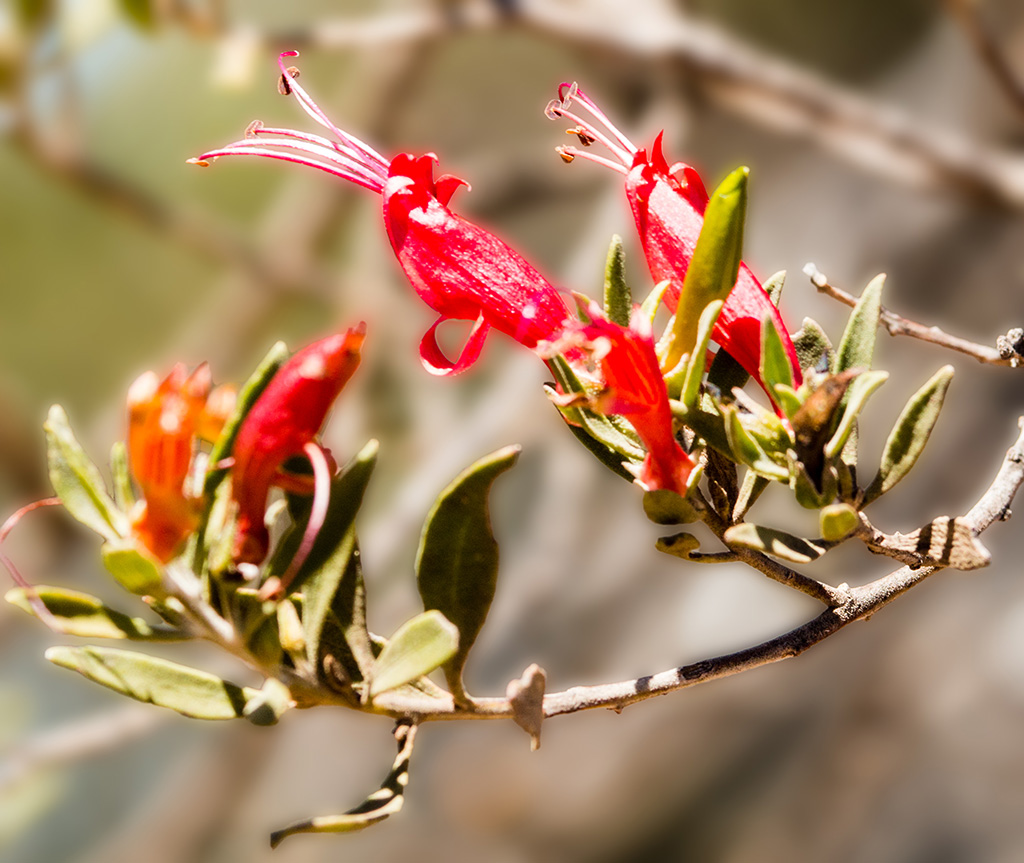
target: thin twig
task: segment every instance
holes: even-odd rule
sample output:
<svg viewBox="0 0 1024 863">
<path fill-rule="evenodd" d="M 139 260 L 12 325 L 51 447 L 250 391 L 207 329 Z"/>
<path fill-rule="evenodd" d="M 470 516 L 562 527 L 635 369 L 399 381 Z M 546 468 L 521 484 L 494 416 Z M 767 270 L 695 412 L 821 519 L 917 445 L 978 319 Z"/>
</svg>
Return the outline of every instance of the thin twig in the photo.
<svg viewBox="0 0 1024 863">
<path fill-rule="evenodd" d="M 1024 81 L 1017 74 L 1001 49 L 991 28 L 983 19 L 979 11 L 980 0 L 947 0 L 948 5 L 971 41 L 979 56 L 1006 97 L 1018 112 L 1024 113 Z"/>
<path fill-rule="evenodd" d="M 860 587 L 848 588 L 845 601 L 798 628 L 754 647 L 632 680 L 593 686 L 581 686 L 544 696 L 544 716 L 549 717 L 596 708 L 621 709 L 630 704 L 796 656 L 832 635 L 849 624 L 869 617 L 896 598 L 944 567 L 928 566 L 916 568 L 905 567 Z M 1024 482 L 1024 417 L 1017 422 L 1022 432 L 1008 451 L 996 476 L 989 488 L 965 517 L 979 535 L 996 521 L 1006 519 L 1013 497 Z M 384 694 L 375 700 L 374 710 L 398 717 L 411 715 L 418 720 L 493 719 L 510 717 L 513 709 L 506 698 L 477 698 L 472 711 L 468 712 L 449 701 L 419 699 L 414 701 L 395 695 Z"/>
<path fill-rule="evenodd" d="M 962 338 L 950 335 L 936 326 L 926 326 L 909 320 L 882 306 L 880 322 L 892 336 L 905 335 L 962 353 L 986 364 L 1010 367 L 1018 367 L 1019 363 L 1013 356 L 1003 356 L 997 348 L 981 345 Z M 804 271 L 818 291 L 851 307 L 856 305 L 858 298 L 830 284 L 827 278 L 812 262 L 804 266 Z"/>
</svg>

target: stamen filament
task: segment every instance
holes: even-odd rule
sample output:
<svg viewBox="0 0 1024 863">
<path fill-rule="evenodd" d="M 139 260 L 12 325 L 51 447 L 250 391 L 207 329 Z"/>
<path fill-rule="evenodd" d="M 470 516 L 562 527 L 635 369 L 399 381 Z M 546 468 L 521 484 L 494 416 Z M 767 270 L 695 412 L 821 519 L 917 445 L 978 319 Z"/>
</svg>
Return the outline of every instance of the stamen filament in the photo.
<svg viewBox="0 0 1024 863">
<path fill-rule="evenodd" d="M 628 166 L 594 154 L 587 150 L 583 150 L 572 146 L 558 146 L 556 151 L 569 161 L 576 157 L 589 160 L 602 165 L 624 175 L 628 174 Z"/>
<path fill-rule="evenodd" d="M 282 74 L 287 80 L 290 89 L 295 95 L 301 106 L 313 119 L 336 135 L 340 141 L 352 147 L 364 156 L 367 160 L 386 165 L 387 161 L 375 150 L 357 138 L 339 129 L 317 105 L 290 73 L 284 63 L 284 58 L 299 57 L 299 51 L 288 51 L 279 55 L 278 62 Z"/>
<path fill-rule="evenodd" d="M 260 156 L 312 167 L 349 181 L 377 193 L 382 191 L 383 185 L 377 177 L 367 178 L 338 161 L 328 164 L 309 158 L 240 142 L 239 144 L 218 150 L 210 151 L 198 157 L 186 161 L 190 163 L 202 165 L 212 159 L 221 156 L 246 155 Z"/>
<path fill-rule="evenodd" d="M 625 150 L 632 155 L 636 153 L 637 148 L 609 119 L 593 101 L 574 84 L 570 86 L 563 83 L 559 88 L 559 95 L 563 102 L 563 111 L 571 104 L 574 99 L 579 101 L 594 117 L 598 122 L 606 128 Z M 568 93 L 566 97 L 562 97 L 563 88 L 568 88 Z M 592 124 L 580 124 L 587 126 Z"/>
<path fill-rule="evenodd" d="M 285 128 L 259 126 L 252 129 L 251 133 L 254 137 L 268 135 L 289 138 L 309 143 L 342 154 L 356 164 L 362 165 L 371 173 L 380 176 L 382 180 L 386 180 L 388 172 L 388 167 L 386 163 L 367 160 L 359 151 L 343 142 L 336 142 L 322 136 Z"/>
<path fill-rule="evenodd" d="M 613 141 L 592 124 L 564 107 L 553 102 L 549 107 L 548 114 L 558 116 L 577 124 L 588 133 L 603 144 L 627 167 L 631 165 L 636 149 L 626 139 L 625 144 L 631 149 L 626 149 Z"/>
</svg>

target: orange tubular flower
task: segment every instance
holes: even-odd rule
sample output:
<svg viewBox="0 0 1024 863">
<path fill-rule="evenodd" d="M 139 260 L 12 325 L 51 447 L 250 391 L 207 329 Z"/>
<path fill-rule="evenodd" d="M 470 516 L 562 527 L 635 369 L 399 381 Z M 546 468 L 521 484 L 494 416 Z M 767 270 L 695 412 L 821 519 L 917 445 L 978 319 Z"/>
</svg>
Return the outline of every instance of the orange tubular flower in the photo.
<svg viewBox="0 0 1024 863">
<path fill-rule="evenodd" d="M 234 402 L 223 387 L 211 393 L 211 377 L 208 365 L 202 364 L 189 376 L 184 364 L 177 364 L 162 382 L 153 371 L 143 374 L 131 386 L 128 393 L 128 455 L 132 472 L 143 496 L 132 515 L 132 525 L 135 538 L 159 560 L 165 562 L 174 557 L 184 540 L 197 526 L 199 501 L 187 488 L 198 439 L 214 440 Z"/>
</svg>

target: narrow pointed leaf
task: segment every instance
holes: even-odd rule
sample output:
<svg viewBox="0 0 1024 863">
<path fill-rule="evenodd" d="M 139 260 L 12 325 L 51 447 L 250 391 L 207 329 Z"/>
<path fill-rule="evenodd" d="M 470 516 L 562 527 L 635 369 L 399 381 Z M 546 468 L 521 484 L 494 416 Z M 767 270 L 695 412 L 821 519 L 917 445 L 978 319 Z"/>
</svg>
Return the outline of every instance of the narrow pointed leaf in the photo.
<svg viewBox="0 0 1024 863">
<path fill-rule="evenodd" d="M 404 793 L 409 781 L 409 764 L 415 740 L 416 725 L 402 724 L 397 727 L 395 734 L 399 749 L 395 760 L 380 789 L 372 794 L 361 804 L 342 815 L 317 817 L 291 825 L 271 834 L 271 847 L 275 848 L 287 837 L 302 833 L 342 833 L 358 831 L 377 823 L 401 810 L 404 800 Z"/>
<path fill-rule="evenodd" d="M 237 434 L 246 415 L 280 367 L 289 356 L 289 352 L 284 342 L 277 342 L 271 348 L 254 372 L 242 387 L 239 392 L 234 412 L 225 425 L 210 453 L 209 463 L 210 467 L 205 478 L 204 491 L 207 496 L 211 495 L 216 487 L 227 474 L 227 468 L 219 467 L 231 454 Z"/>
<path fill-rule="evenodd" d="M 802 405 L 801 399 L 798 394 L 792 387 L 781 384 L 777 384 L 773 388 L 775 395 L 776 401 L 782 408 L 787 418 L 791 419 L 795 415 Z"/>
<path fill-rule="evenodd" d="M 792 563 L 810 563 L 826 552 L 826 547 L 806 539 L 794 536 L 785 532 L 749 523 L 742 523 L 728 528 L 724 535 L 725 542 L 731 546 L 739 546 L 762 552 Z"/>
<path fill-rule="evenodd" d="M 773 274 L 764 282 L 762 286 L 768 295 L 771 301 L 776 307 L 779 305 L 787 274 L 787 270 L 780 270 Z"/>
<path fill-rule="evenodd" d="M 881 308 L 881 293 L 886 275 L 880 274 L 869 283 L 852 312 L 837 352 L 833 372 L 837 373 L 856 368 L 870 369 L 872 363 Z"/>
<path fill-rule="evenodd" d="M 127 446 L 123 441 L 117 441 L 112 445 L 110 459 L 113 484 L 114 500 L 117 508 L 122 512 L 127 513 L 132 507 L 136 500 L 132 485 L 130 470 L 128 465 Z"/>
<path fill-rule="evenodd" d="M 844 397 L 841 417 L 835 432 L 823 449 L 827 459 L 834 459 L 841 453 L 855 427 L 857 418 L 865 406 L 868 399 L 889 377 L 888 371 L 872 370 L 862 373 L 852 380 Z"/>
<path fill-rule="evenodd" d="M 438 610 L 429 610 L 404 623 L 388 641 L 374 663 L 371 674 L 369 692 L 371 698 L 389 690 L 399 687 L 429 673 L 450 660 L 456 655 L 459 645 L 459 629 Z"/>
<path fill-rule="evenodd" d="M 762 320 L 761 331 L 761 342 L 760 373 L 761 379 L 770 387 L 777 385 L 792 389 L 793 381 L 792 368 L 783 342 L 773 320 L 769 315 Z"/>
<path fill-rule="evenodd" d="M 50 410 L 44 429 L 46 436 L 50 480 L 55 492 L 68 512 L 77 520 L 108 540 L 114 540 L 128 533 L 129 528 L 126 516 L 119 511 L 107 491 L 102 475 L 86 454 L 74 436 L 63 408 L 55 404 Z"/>
<path fill-rule="evenodd" d="M 168 708 L 192 718 L 215 720 L 241 718 L 247 701 L 258 694 L 258 690 L 237 686 L 211 674 L 147 655 L 112 648 L 56 646 L 46 651 L 45 658 L 57 665 L 78 672 L 93 681 L 137 700 Z"/>
<path fill-rule="evenodd" d="M 751 470 L 748 469 L 742 482 L 736 504 L 734 508 L 733 519 L 737 521 L 742 520 L 750 509 L 768 486 L 771 481 Z"/>
<path fill-rule="evenodd" d="M 878 474 L 866 491 L 865 503 L 875 499 L 889 490 L 911 470 L 926 445 L 939 414 L 954 371 L 952 366 L 948 365 L 942 368 L 919 390 L 912 396 L 904 408 L 886 442 Z"/>
<path fill-rule="evenodd" d="M 698 328 L 696 345 L 686 364 L 686 372 L 680 396 L 680 401 L 689 408 L 695 407 L 705 369 L 708 345 L 711 338 L 712 331 L 724 304 L 723 300 L 716 300 L 707 305 L 701 315 Z"/>
<path fill-rule="evenodd" d="M 604 282 L 604 310 L 608 319 L 622 326 L 629 326 L 633 303 L 631 290 L 625 280 L 625 257 L 621 236 L 613 235 L 606 259 Z"/>
<path fill-rule="evenodd" d="M 704 216 L 704 222 L 689 266 L 686 272 L 675 316 L 672 343 L 664 367 L 673 368 L 685 353 L 691 355 L 697 340 L 697 327 L 702 313 L 707 304 L 715 300 L 725 300 L 736 283 L 741 256 L 747 195 L 748 168 L 742 167 L 732 172 L 718 187 L 710 197 Z"/>
<path fill-rule="evenodd" d="M 762 447 L 740 420 L 738 411 L 732 406 L 722 406 L 726 422 L 726 431 L 731 449 L 737 459 L 767 478 L 786 482 L 789 475 L 786 469 L 772 461 L 767 455 Z"/>
<path fill-rule="evenodd" d="M 185 639 L 185 635 L 177 629 L 151 624 L 140 618 L 130 617 L 107 606 L 100 600 L 87 594 L 69 589 L 39 585 L 31 590 L 41 600 L 62 632 L 70 635 L 93 638 L 124 639 L 142 641 L 173 641 Z M 29 596 L 29 592 L 21 587 L 8 591 L 5 597 L 6 601 L 30 614 L 36 614 L 36 609 Z"/>
<path fill-rule="evenodd" d="M 499 559 L 498 546 L 490 525 L 489 498 L 492 483 L 515 464 L 521 448 L 515 446 L 504 448 L 476 462 L 460 474 L 440 495 L 429 513 L 422 532 L 416 560 L 417 583 L 426 610 L 436 609 L 459 629 L 458 650 L 445 672 L 451 686 L 460 688 L 462 670 L 469 652 L 485 621 L 495 592 Z"/>
</svg>

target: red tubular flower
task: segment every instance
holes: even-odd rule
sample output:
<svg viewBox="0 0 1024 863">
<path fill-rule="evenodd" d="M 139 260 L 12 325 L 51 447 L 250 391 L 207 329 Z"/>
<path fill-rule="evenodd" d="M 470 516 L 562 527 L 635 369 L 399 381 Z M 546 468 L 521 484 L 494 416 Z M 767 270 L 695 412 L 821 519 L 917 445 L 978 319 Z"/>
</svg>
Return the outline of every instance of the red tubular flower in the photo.
<svg viewBox="0 0 1024 863">
<path fill-rule="evenodd" d="M 214 440 L 234 403 L 229 391 L 220 387 L 211 394 L 211 376 L 208 366 L 202 364 L 189 376 L 183 364 L 177 364 L 162 382 L 152 371 L 140 376 L 130 387 L 127 400 L 129 417 L 128 453 L 131 469 L 142 493 L 142 499 L 132 517 L 133 532 L 140 543 L 161 561 L 169 561 L 198 522 L 198 499 L 186 488 L 198 439 Z"/>
<path fill-rule="evenodd" d="M 674 437 L 673 419 L 666 387 L 659 365 L 650 324 L 637 307 L 627 328 L 606 319 L 596 305 L 590 308 L 592 321 L 580 330 L 593 359 L 599 364 L 606 389 L 596 400 L 594 407 L 602 412 L 624 416 L 637 432 L 647 451 L 645 458 L 637 473 L 637 481 L 645 490 L 668 489 L 685 496 L 688 477 L 695 464 Z"/>
<path fill-rule="evenodd" d="M 600 163 L 625 175 L 625 188 L 652 276 L 658 283 L 667 280 L 671 283 L 664 296 L 670 310 L 675 313 L 686 271 L 689 266 L 702 226 L 708 195 L 697 171 L 682 162 L 669 166 L 662 152 L 662 133 L 657 136 L 650 152 L 636 147 L 614 126 L 593 102 L 573 85 L 561 84 L 558 99 L 548 104 L 547 115 L 553 118 L 565 118 L 578 125 L 569 132 L 577 135 L 583 147 L 599 141 L 610 150 L 616 161 L 597 156 L 576 147 L 560 147 L 559 152 L 568 162 L 578 156 Z M 770 315 L 783 342 L 793 371 L 794 385 L 800 385 L 802 376 L 797 355 L 779 311 L 748 267 L 741 263 L 736 284 L 726 301 L 713 331 L 713 339 L 760 382 L 761 321 Z M 570 110 L 574 101 L 586 109 L 595 121 L 585 120 Z"/>
<path fill-rule="evenodd" d="M 334 401 L 359 364 L 361 347 L 365 336 L 365 324 L 318 341 L 295 353 L 277 372 L 247 414 L 238 432 L 233 449 L 232 476 L 232 496 L 238 507 L 237 524 L 233 557 L 236 563 L 260 563 L 269 550 L 269 536 L 264 521 L 270 486 L 283 483 L 282 466 L 287 459 L 304 453 L 314 441 Z"/>
<path fill-rule="evenodd" d="M 561 336 L 570 312 L 556 289 L 530 264 L 496 236 L 452 213 L 447 206 L 454 192 L 464 181 L 447 174 L 434 179 L 431 172 L 436 157 L 399 154 L 389 162 L 369 146 L 336 127 L 295 80 L 298 71 L 285 67 L 282 59 L 298 55 L 293 51 L 280 55 L 282 90 L 295 96 L 308 114 L 330 132 L 331 138 L 286 129 L 268 128 L 256 122 L 248 130 L 246 139 L 209 152 L 189 161 L 203 165 L 222 155 L 256 155 L 314 167 L 381 194 L 387 235 L 405 274 L 425 303 L 437 312 L 439 317 L 420 343 L 421 360 L 429 372 L 443 376 L 463 371 L 477 360 L 489 330 L 494 327 L 532 350 Z M 469 337 L 455 362 L 444 355 L 436 340 L 436 327 L 449 318 L 475 322 Z"/>
</svg>

